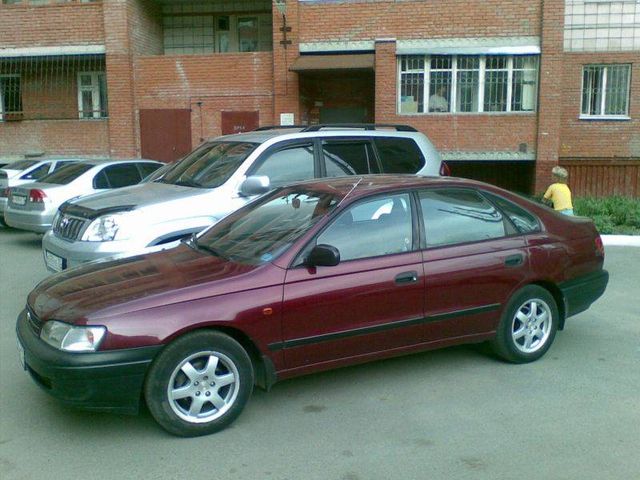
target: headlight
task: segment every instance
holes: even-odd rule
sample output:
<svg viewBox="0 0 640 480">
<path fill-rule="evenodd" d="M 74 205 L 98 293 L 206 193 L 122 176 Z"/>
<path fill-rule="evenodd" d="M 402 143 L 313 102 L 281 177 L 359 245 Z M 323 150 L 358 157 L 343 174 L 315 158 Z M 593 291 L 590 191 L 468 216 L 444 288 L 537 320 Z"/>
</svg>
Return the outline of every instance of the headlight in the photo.
<svg viewBox="0 0 640 480">
<path fill-rule="evenodd" d="M 106 332 L 106 328 L 102 326 L 92 326 L 88 327 L 71 325 L 57 321 L 49 321 L 43 327 L 40 334 L 41 339 L 52 346 L 61 350 L 73 352 L 92 352 L 97 350 Z"/>
<path fill-rule="evenodd" d="M 122 214 L 115 214 L 100 217 L 92 222 L 82 236 L 82 241 L 94 241 L 98 242 L 105 241 L 111 241 L 118 237 L 118 239 L 124 239 L 128 238 L 129 232 L 126 231 L 128 225 L 127 216 Z"/>
</svg>

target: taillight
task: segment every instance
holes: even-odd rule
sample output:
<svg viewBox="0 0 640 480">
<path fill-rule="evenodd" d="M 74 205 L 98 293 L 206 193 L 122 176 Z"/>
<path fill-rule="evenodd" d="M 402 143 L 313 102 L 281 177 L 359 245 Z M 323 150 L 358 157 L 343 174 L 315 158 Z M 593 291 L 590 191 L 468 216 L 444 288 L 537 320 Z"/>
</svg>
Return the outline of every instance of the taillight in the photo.
<svg viewBox="0 0 640 480">
<path fill-rule="evenodd" d="M 44 203 L 44 202 L 47 198 L 47 196 L 44 191 L 37 189 L 31 189 L 29 195 L 29 199 L 31 203 Z"/>
<path fill-rule="evenodd" d="M 595 239 L 595 246 L 596 256 L 604 257 L 605 252 L 604 251 L 604 247 L 603 242 L 600 236 L 601 235 L 597 235 Z"/>
<path fill-rule="evenodd" d="M 446 162 L 441 162 L 440 173 L 441 176 L 449 176 L 451 175 L 451 171 L 449 166 L 448 166 Z"/>
</svg>

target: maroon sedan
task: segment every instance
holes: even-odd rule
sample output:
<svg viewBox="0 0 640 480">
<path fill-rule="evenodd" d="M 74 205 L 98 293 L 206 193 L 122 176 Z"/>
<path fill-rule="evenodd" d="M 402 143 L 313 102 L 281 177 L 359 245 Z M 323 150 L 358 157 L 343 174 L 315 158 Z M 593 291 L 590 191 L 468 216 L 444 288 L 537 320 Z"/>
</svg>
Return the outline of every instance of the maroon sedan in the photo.
<svg viewBox="0 0 640 480">
<path fill-rule="evenodd" d="M 260 197 L 200 235 L 171 250 L 83 266 L 47 278 L 28 297 L 27 307 L 17 320 L 18 345 L 26 369 L 40 386 L 67 404 L 97 410 L 136 412 L 143 397 L 155 419 L 169 432 L 187 437 L 215 432 L 230 424 L 242 411 L 255 385 L 268 389 L 279 379 L 367 361 L 457 344 L 489 342 L 501 358 L 518 364 L 539 359 L 548 349 L 567 318 L 588 308 L 604 292 L 608 279 L 602 242 L 592 222 L 585 218 L 567 217 L 493 186 L 459 179 L 400 176 L 365 176 L 296 184 L 280 188 Z"/>
</svg>

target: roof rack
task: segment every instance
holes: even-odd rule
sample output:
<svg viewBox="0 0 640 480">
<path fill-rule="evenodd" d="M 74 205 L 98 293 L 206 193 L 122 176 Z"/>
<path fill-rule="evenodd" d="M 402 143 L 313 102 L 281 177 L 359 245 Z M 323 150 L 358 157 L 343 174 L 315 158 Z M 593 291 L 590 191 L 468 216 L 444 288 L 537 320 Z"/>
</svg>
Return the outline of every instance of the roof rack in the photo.
<svg viewBox="0 0 640 480">
<path fill-rule="evenodd" d="M 253 130 L 254 132 L 259 131 L 265 131 L 279 129 L 290 129 L 299 128 L 303 129 L 309 126 L 305 125 L 265 125 L 267 126 L 262 126 L 257 128 Z"/>
<path fill-rule="evenodd" d="M 323 129 L 339 128 L 352 129 L 374 130 L 379 129 L 395 129 L 396 131 L 411 132 L 418 132 L 413 126 L 398 124 L 381 124 L 359 123 L 336 123 L 334 124 L 324 124 L 312 125 L 305 128 L 300 132 L 312 132 L 319 131 Z"/>
</svg>

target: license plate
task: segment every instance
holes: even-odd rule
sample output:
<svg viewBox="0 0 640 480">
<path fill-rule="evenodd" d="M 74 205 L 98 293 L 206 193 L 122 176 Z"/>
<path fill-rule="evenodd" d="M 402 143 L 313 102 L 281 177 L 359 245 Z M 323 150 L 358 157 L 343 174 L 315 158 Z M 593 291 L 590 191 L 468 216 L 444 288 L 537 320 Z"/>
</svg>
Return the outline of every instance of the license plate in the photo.
<svg viewBox="0 0 640 480">
<path fill-rule="evenodd" d="M 15 195 L 15 194 L 11 196 L 11 200 L 13 204 L 24 206 L 26 203 L 26 198 L 25 196 Z"/>
<path fill-rule="evenodd" d="M 47 266 L 53 270 L 58 272 L 63 270 L 64 259 L 54 254 L 47 250 L 45 250 L 45 261 Z"/>
<path fill-rule="evenodd" d="M 17 338 L 17 347 L 19 359 L 21 365 L 24 370 L 26 370 L 25 356 L 24 349 L 21 344 L 19 340 Z"/>
</svg>

